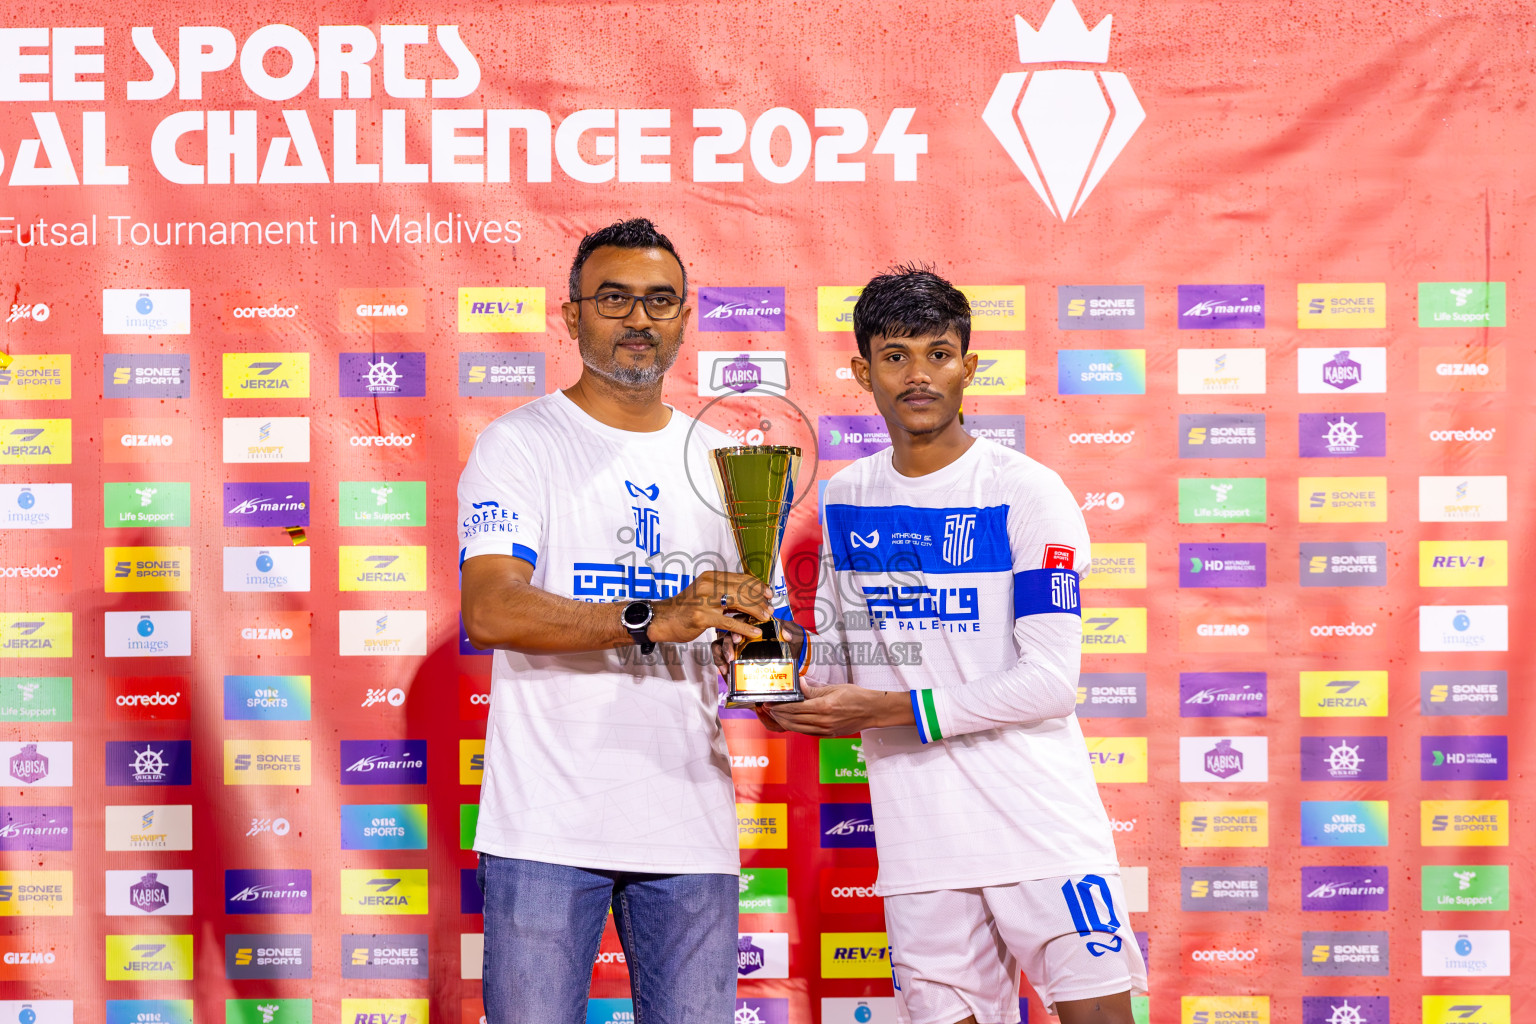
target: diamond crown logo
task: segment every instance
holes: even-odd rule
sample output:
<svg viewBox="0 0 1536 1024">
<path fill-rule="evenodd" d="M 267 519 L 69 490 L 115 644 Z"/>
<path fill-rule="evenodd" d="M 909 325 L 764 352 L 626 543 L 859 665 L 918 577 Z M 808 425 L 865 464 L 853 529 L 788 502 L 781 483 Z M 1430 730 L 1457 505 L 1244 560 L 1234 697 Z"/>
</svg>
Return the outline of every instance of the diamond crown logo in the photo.
<svg viewBox="0 0 1536 1024">
<path fill-rule="evenodd" d="M 1127 76 L 1119 72 L 1058 68 L 1004 73 L 982 113 L 983 120 L 1048 209 L 1064 222 L 1077 213 L 1146 117 Z M 1037 32 L 1017 14 L 1015 20 L 1021 64 L 1063 62 L 1106 64 L 1112 23 L 1108 14 L 1090 32 L 1071 0 L 1056 0 Z"/>
</svg>

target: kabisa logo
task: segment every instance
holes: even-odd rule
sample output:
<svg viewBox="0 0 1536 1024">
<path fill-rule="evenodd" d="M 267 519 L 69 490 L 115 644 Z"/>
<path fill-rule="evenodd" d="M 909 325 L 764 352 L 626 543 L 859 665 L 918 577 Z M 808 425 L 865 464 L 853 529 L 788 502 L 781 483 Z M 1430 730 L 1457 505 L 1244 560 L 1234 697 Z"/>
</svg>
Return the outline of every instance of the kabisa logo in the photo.
<svg viewBox="0 0 1536 1024">
<path fill-rule="evenodd" d="M 1349 352 L 1344 350 L 1337 353 L 1332 360 L 1324 364 L 1322 374 L 1324 383 L 1339 390 L 1349 390 L 1362 382 L 1362 368 L 1360 363 L 1349 358 Z"/>
<path fill-rule="evenodd" d="M 157 872 L 146 872 L 140 876 L 139 880 L 128 886 L 128 904 L 136 910 L 151 914 L 171 906 L 171 887 L 160 880 Z"/>
<path fill-rule="evenodd" d="M 1146 115 L 1127 77 L 1121 72 L 1072 69 L 1050 69 L 1003 73 L 981 117 L 1047 208 L 1064 222 L 1076 214 L 1144 120 Z M 1112 17 L 1108 15 L 1090 32 L 1071 0 L 1056 0 L 1037 31 L 1020 16 L 1015 16 L 1020 62 L 1025 65 L 1060 62 L 1107 63 Z"/>
<path fill-rule="evenodd" d="M 10 777 L 25 786 L 43 783 L 49 785 L 68 785 L 67 779 L 71 776 L 70 765 L 66 762 L 63 773 L 56 773 L 50 780 L 50 770 L 54 761 L 46 753 L 39 750 L 39 742 L 22 743 L 17 751 L 8 758 L 7 767 Z M 56 750 L 61 747 L 64 758 L 72 760 L 72 743 L 47 743 L 46 747 Z"/>
<path fill-rule="evenodd" d="M 766 393 L 783 395 L 789 387 L 787 354 L 783 351 L 701 351 L 697 353 L 698 394 L 707 397 L 748 393 L 762 389 Z"/>
</svg>

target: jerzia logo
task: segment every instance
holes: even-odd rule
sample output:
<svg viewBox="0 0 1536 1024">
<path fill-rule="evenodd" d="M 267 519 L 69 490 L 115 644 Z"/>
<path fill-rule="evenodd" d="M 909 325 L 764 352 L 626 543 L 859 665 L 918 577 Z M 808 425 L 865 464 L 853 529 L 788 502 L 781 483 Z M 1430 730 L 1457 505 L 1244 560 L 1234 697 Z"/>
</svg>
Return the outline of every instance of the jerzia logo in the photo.
<svg viewBox="0 0 1536 1024">
<path fill-rule="evenodd" d="M 1118 72 L 1058 68 L 1004 73 L 981 117 L 1047 207 L 1064 222 L 1077 212 L 1146 117 L 1126 75 Z M 1107 62 L 1112 20 L 1107 14 L 1092 31 L 1088 30 L 1072 0 L 1056 0 L 1037 32 L 1020 15 L 1015 17 L 1021 63 L 1027 65 L 1060 62 L 1103 64 Z"/>
</svg>

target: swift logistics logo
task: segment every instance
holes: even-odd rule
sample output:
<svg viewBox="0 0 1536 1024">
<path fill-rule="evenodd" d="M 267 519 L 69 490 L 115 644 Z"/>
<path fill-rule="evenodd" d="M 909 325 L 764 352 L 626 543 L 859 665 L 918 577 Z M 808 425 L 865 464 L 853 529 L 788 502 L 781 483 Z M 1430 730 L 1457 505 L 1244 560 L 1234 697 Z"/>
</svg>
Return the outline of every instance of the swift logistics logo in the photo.
<svg viewBox="0 0 1536 1024">
<path fill-rule="evenodd" d="M 1457 735 L 1453 736 L 1420 736 L 1421 756 L 1421 781 L 1479 780 L 1484 781 L 1503 781 L 1509 779 L 1509 760 L 1508 737 L 1501 735 L 1475 736 Z"/>
<path fill-rule="evenodd" d="M 110 851 L 191 850 L 193 846 L 191 805 L 116 805 L 105 807 L 105 849 Z"/>
<path fill-rule="evenodd" d="M 427 548 L 423 546 L 354 546 L 342 545 L 339 550 L 339 575 L 338 590 L 345 591 L 425 591 L 427 587 Z"/>
<path fill-rule="evenodd" d="M 1214 284 L 1210 285 L 1179 285 L 1177 294 L 1179 311 L 1178 323 L 1179 329 L 1264 329 L 1266 317 L 1264 284 L 1240 285 Z"/>
<path fill-rule="evenodd" d="M 379 480 L 375 481 L 340 481 L 338 511 L 340 525 L 347 527 L 418 527 L 426 525 L 426 481 Z"/>
<path fill-rule="evenodd" d="M 1419 586 L 1424 587 L 1468 587 L 1507 586 L 1509 579 L 1509 561 L 1508 542 L 1504 540 L 1475 540 L 1443 541 L 1421 540 L 1419 544 Z"/>
<path fill-rule="evenodd" d="M 0 613 L 0 658 L 68 658 L 73 656 L 73 614 L 66 612 L 37 612 L 21 611 Z"/>
<path fill-rule="evenodd" d="M 72 529 L 72 484 L 39 483 L 24 484 L 0 484 L 0 529 Z"/>
<path fill-rule="evenodd" d="M 310 721 L 311 715 L 312 679 L 307 675 L 225 675 L 223 683 L 224 720 L 229 721 Z"/>
<path fill-rule="evenodd" d="M 1303 846 L 1338 847 L 1383 847 L 1389 844 L 1388 801 L 1301 801 L 1301 834 Z"/>
<path fill-rule="evenodd" d="M 1358 413 L 1300 413 L 1298 417 L 1298 454 L 1303 458 L 1386 457 L 1386 415 L 1383 411 Z"/>
<path fill-rule="evenodd" d="M 224 913 L 234 915 L 288 914 L 310 914 L 313 908 L 311 873 L 309 869 L 229 869 L 224 872 Z"/>
<path fill-rule="evenodd" d="M 546 290 L 541 287 L 460 287 L 458 291 L 457 312 L 457 329 L 459 333 L 540 333 L 546 330 Z"/>
<path fill-rule="evenodd" d="M 1119 543 L 1106 542 L 1093 545 L 1089 568 L 1082 578 L 1080 586 L 1084 589 L 1145 589 L 1147 585 L 1147 545 L 1143 543 Z"/>
<path fill-rule="evenodd" d="M 310 354 L 306 352 L 261 352 L 257 353 L 222 353 L 223 398 L 228 399 L 281 398 L 310 398 Z"/>
<path fill-rule="evenodd" d="M 233 980 L 264 979 L 311 979 L 313 969 L 312 935 L 306 934 L 251 933 L 225 935 L 225 976 Z"/>
<path fill-rule="evenodd" d="M 1297 285 L 1298 327 L 1302 329 L 1386 328 L 1386 287 L 1384 283 L 1302 283 Z"/>
<path fill-rule="evenodd" d="M 1385 586 L 1387 581 L 1387 550 L 1385 542 L 1304 542 L 1299 545 L 1299 560 L 1298 581 L 1302 587 L 1368 587 Z"/>
<path fill-rule="evenodd" d="M 1268 803 L 1264 801 L 1182 801 L 1180 805 L 1180 847 L 1267 847 L 1269 831 Z"/>
<path fill-rule="evenodd" d="M 310 740 L 254 740 L 232 739 L 223 741 L 223 777 L 225 785 L 261 785 L 306 786 L 311 783 L 312 758 Z"/>
<path fill-rule="evenodd" d="M 67 400 L 71 398 L 71 356 L 67 354 L 16 354 L 11 357 L 7 365 L 0 368 L 0 401 L 55 400 Z"/>
<path fill-rule="evenodd" d="M 1266 350 L 1261 348 L 1214 349 L 1192 349 L 1180 348 L 1177 353 L 1177 385 L 1179 394 L 1215 395 L 1230 394 L 1264 394 L 1267 388 L 1266 369 Z"/>
<path fill-rule="evenodd" d="M 1420 476 L 1419 481 L 1419 522 L 1505 522 L 1508 518 L 1508 476 Z"/>
<path fill-rule="evenodd" d="M 1389 872 L 1386 866 L 1305 866 L 1301 868 L 1302 911 L 1337 912 L 1386 911 L 1390 909 L 1389 892 Z"/>
<path fill-rule="evenodd" d="M 1304 976 L 1385 976 L 1389 974 L 1390 954 L 1388 933 L 1384 931 L 1332 932 L 1304 931 L 1302 935 L 1302 972 Z"/>
<path fill-rule="evenodd" d="M 542 352 L 467 352 L 458 354 L 458 392 L 461 397 L 489 396 L 506 397 L 527 397 L 543 395 L 545 391 L 546 369 L 546 354 Z"/>
<path fill-rule="evenodd" d="M 1267 674 L 1263 672 L 1236 672 L 1192 673 L 1180 673 L 1179 691 L 1180 717 L 1267 717 Z"/>
<path fill-rule="evenodd" d="M 424 397 L 426 393 L 426 356 L 424 352 L 376 352 L 366 353 L 344 352 L 338 354 L 339 393 L 341 397 Z"/>
<path fill-rule="evenodd" d="M 140 483 L 130 482 L 103 483 L 103 524 L 105 528 L 163 527 L 183 527 L 191 525 L 191 482 L 171 481 L 148 481 Z"/>
<path fill-rule="evenodd" d="M 1062 349 L 1057 351 L 1058 363 L 1058 393 L 1064 395 L 1143 395 L 1146 391 L 1145 349 L 1070 350 Z"/>
<path fill-rule="evenodd" d="M 339 651 L 342 656 L 425 656 L 427 652 L 427 623 L 425 610 L 374 609 L 370 610 L 342 610 L 338 611 L 339 627 Z"/>
<path fill-rule="evenodd" d="M 345 915 L 423 915 L 428 913 L 428 873 L 426 869 L 342 869 L 341 874 L 341 912 Z"/>
<path fill-rule="evenodd" d="M 72 463 L 72 419 L 0 419 L 0 465 L 62 465 Z"/>
<path fill-rule="evenodd" d="M 1046 207 L 1063 222 L 1076 214 L 1145 119 L 1145 113 L 1127 77 L 1122 72 L 1051 68 L 1003 73 L 983 111 L 982 119 Z M 1018 15 L 1014 16 L 1021 65 L 1064 62 L 1107 64 L 1112 18 L 1107 14 L 1093 30 L 1088 30 L 1072 0 L 1056 0 L 1037 31 Z"/>
<path fill-rule="evenodd" d="M 1301 781 L 1386 781 L 1388 777 L 1387 754 L 1387 741 L 1385 736 L 1303 736 L 1301 740 Z"/>
<path fill-rule="evenodd" d="M 104 588 L 106 593 L 137 592 L 184 592 L 190 590 L 190 547 L 109 547 L 104 549 Z"/>
<path fill-rule="evenodd" d="M 1434 328 L 1479 327 L 1504 327 L 1506 323 L 1506 282 L 1419 282 L 1418 287 L 1418 326 Z"/>
<path fill-rule="evenodd" d="M 310 461 L 310 422 L 308 417 L 225 417 L 222 421 L 222 440 L 223 462 L 232 464 L 247 463 L 306 463 Z"/>
<path fill-rule="evenodd" d="M 1180 909 L 1187 912 L 1240 912 L 1263 911 L 1268 910 L 1269 877 L 1267 867 L 1219 866 L 1192 867 L 1186 866 L 1180 868 L 1181 904 Z"/>
<path fill-rule="evenodd" d="M 103 358 L 103 397 L 108 399 L 127 398 L 186 398 L 191 397 L 190 355 L 170 353 L 104 353 Z"/>
<path fill-rule="evenodd" d="M 1301 477 L 1298 481 L 1298 503 L 1299 521 L 1303 523 L 1328 523 L 1387 522 L 1388 486 L 1386 477 Z"/>
<path fill-rule="evenodd" d="M 703 287 L 698 290 L 698 306 L 697 327 L 702 332 L 781 332 L 785 330 L 785 289 L 781 287 Z"/>
<path fill-rule="evenodd" d="M 1078 680 L 1076 713 L 1079 718 L 1146 718 L 1147 690 L 1147 679 L 1144 673 L 1081 673 Z"/>
<path fill-rule="evenodd" d="M 190 289 L 102 289 L 103 315 L 103 335 L 123 334 L 162 335 L 191 333 L 191 310 Z"/>
<path fill-rule="evenodd" d="M 1427 671 L 1420 672 L 1420 715 L 1425 716 L 1505 716 L 1508 712 L 1508 674 L 1506 670 Z"/>
<path fill-rule="evenodd" d="M 189 934 L 118 935 L 108 934 L 105 938 L 105 980 L 193 980 L 193 936 Z"/>
<path fill-rule="evenodd" d="M 1263 413 L 1253 414 L 1180 414 L 1179 419 L 1179 458 L 1264 458 L 1266 447 L 1265 418 Z"/>
<path fill-rule="evenodd" d="M 1421 869 L 1421 909 L 1428 911 L 1508 911 L 1510 904 L 1509 865 L 1469 864 L 1465 865 L 1424 865 Z"/>
<path fill-rule="evenodd" d="M 1361 670 L 1327 671 L 1312 670 L 1300 672 L 1299 699 L 1301 717 L 1386 717 L 1388 713 L 1388 672 L 1383 670 Z"/>
</svg>

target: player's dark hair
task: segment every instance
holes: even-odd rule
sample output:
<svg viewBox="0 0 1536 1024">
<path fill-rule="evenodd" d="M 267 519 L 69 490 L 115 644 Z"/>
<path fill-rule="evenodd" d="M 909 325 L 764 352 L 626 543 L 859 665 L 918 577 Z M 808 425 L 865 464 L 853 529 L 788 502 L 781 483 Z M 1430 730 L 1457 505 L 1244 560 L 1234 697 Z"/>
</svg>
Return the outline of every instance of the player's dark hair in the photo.
<svg viewBox="0 0 1536 1024">
<path fill-rule="evenodd" d="M 867 360 L 870 356 L 872 337 L 879 336 L 898 338 L 933 337 L 954 329 L 960 341 L 962 355 L 967 352 L 971 325 L 970 304 L 964 294 L 926 264 L 895 265 L 886 273 L 875 277 L 864 288 L 854 308 L 853 327 L 860 355 Z"/>
<path fill-rule="evenodd" d="M 671 241 L 657 230 L 652 222 L 645 218 L 634 218 L 616 222 L 585 236 L 579 244 L 569 275 L 569 293 L 571 302 L 581 299 L 580 282 L 581 271 L 594 249 L 605 246 L 632 249 L 660 248 L 668 252 L 678 261 L 683 277 L 682 298 L 687 296 L 687 272 Z"/>
</svg>

